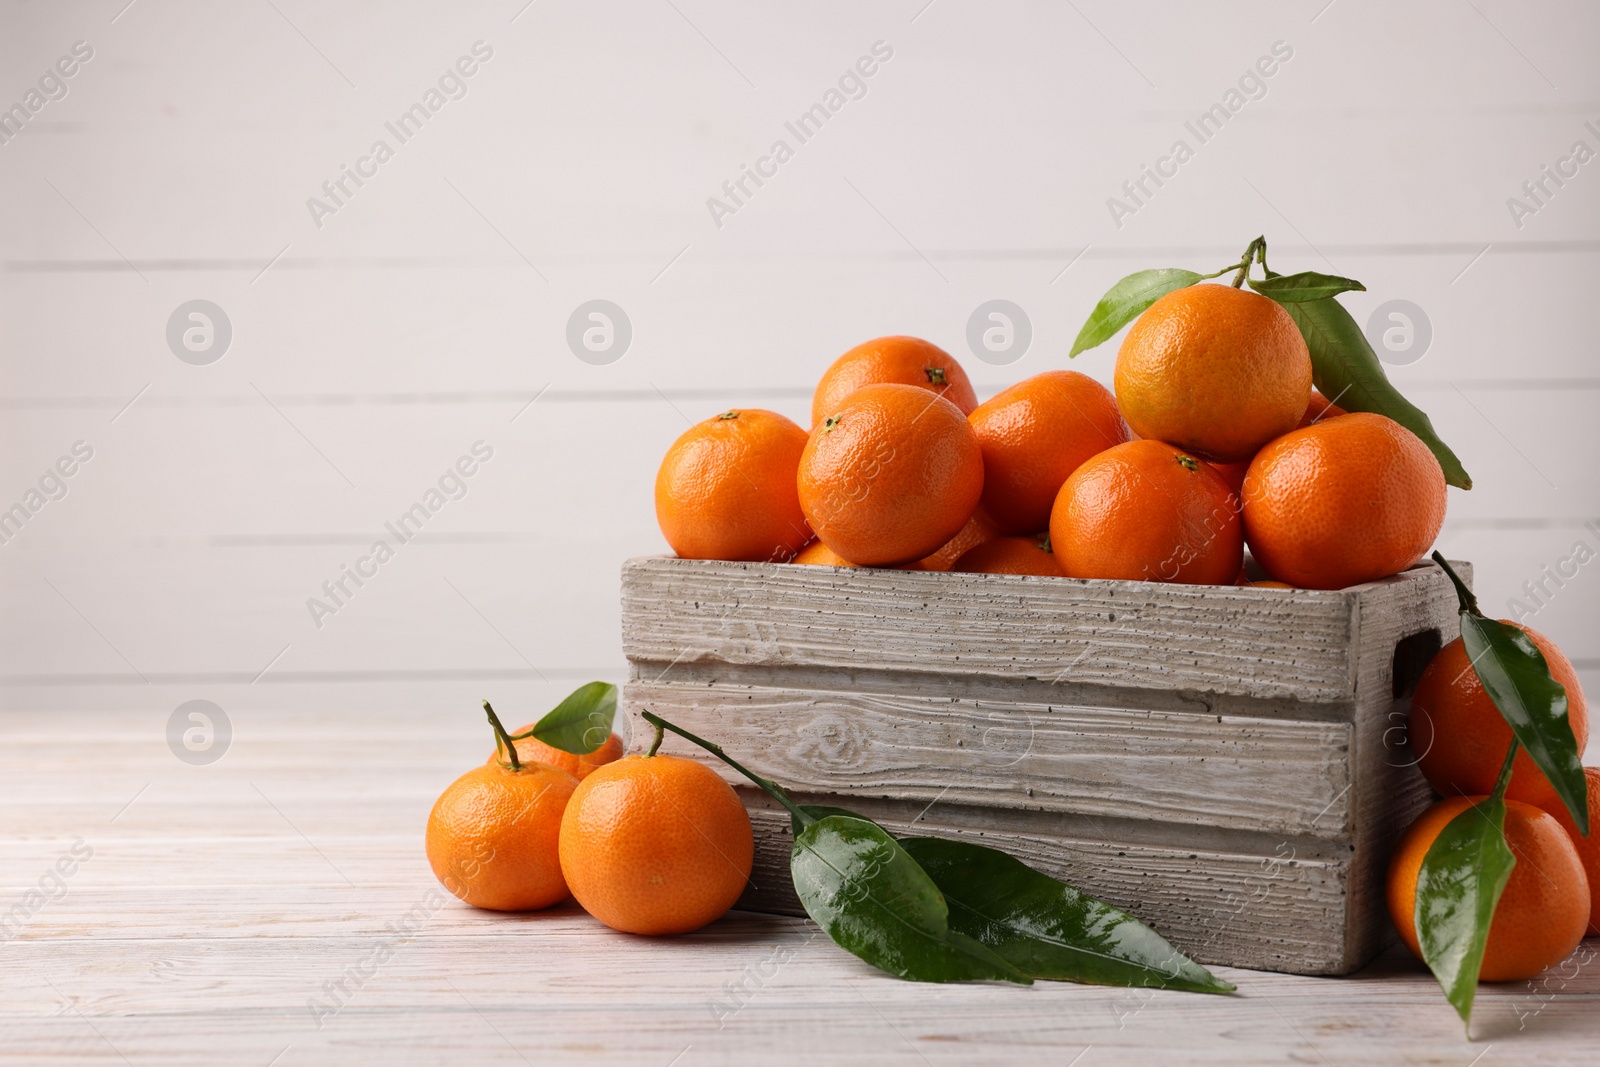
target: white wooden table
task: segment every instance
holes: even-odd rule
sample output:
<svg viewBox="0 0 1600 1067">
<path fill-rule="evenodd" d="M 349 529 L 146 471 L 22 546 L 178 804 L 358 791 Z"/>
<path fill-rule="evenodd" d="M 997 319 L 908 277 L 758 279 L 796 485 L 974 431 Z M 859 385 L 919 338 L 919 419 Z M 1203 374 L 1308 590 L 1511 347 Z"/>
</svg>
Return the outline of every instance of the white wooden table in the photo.
<svg viewBox="0 0 1600 1067">
<path fill-rule="evenodd" d="M 1547 982 L 1482 988 L 1473 1044 L 1429 976 L 1407 956 L 1391 954 L 1352 979 L 1310 979 L 1220 968 L 1240 989 L 1229 998 L 1060 984 L 933 986 L 898 981 L 855 961 L 804 921 L 736 912 L 693 936 L 653 940 L 612 933 L 571 906 L 521 917 L 475 912 L 442 893 L 423 858 L 422 825 L 436 793 L 488 751 L 486 730 L 470 701 L 440 709 L 395 709 L 384 694 L 368 693 L 334 712 L 291 711 L 303 696 L 290 686 L 229 699 L 232 739 L 223 758 L 205 767 L 181 763 L 167 747 L 161 709 L 83 713 L 55 726 L 46 715 L 0 719 L 0 906 L 24 908 L 0 954 L 0 1062 L 294 1065 L 317 1063 L 620 1063 L 659 1067 L 714 1063 L 1099 1064 L 1123 1063 L 1591 1064 L 1600 1030 L 1600 942 L 1591 941 Z M 25 896 L 73 848 L 82 861 L 44 903 Z"/>
</svg>

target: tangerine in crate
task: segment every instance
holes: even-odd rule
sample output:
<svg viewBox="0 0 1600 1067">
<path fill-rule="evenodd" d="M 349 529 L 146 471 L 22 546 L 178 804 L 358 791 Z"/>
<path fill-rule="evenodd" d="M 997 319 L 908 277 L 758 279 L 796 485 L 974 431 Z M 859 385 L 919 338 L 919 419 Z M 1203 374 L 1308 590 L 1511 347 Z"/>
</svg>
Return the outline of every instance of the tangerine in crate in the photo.
<svg viewBox="0 0 1600 1067">
<path fill-rule="evenodd" d="M 978 440 L 961 411 L 952 403 L 926 390 L 903 384 L 873 384 L 849 394 L 812 432 L 799 459 L 798 488 L 801 510 L 820 540 L 840 556 L 858 565 L 883 566 L 912 562 L 937 551 L 966 525 L 978 504 L 984 478 L 983 459 Z"/>
<path fill-rule="evenodd" d="M 977 406 L 976 395 L 966 373 L 957 361 L 941 348 L 920 338 L 905 336 L 886 336 L 857 345 L 839 357 L 823 374 L 813 394 L 812 427 L 822 422 L 850 394 L 867 385 L 890 383 L 906 384 L 927 390 L 951 402 L 966 416 Z"/>
</svg>

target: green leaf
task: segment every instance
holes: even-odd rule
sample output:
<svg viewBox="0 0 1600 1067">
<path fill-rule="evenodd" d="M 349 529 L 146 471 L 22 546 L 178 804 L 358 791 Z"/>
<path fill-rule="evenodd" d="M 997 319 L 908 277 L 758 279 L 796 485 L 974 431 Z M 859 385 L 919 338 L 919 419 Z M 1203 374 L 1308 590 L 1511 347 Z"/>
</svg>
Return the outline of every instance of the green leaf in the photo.
<svg viewBox="0 0 1600 1067">
<path fill-rule="evenodd" d="M 1213 976 L 1133 917 L 1037 871 L 1005 853 L 973 843 L 932 838 L 906 838 L 900 843 L 943 893 L 950 910 L 949 927 L 982 943 L 1032 978 L 1124 986 L 1168 988 L 1213 993 L 1231 992 L 1234 986 Z"/>
<path fill-rule="evenodd" d="M 830 806 L 816 805 L 798 805 L 799 809 L 814 820 L 819 820 L 836 815 L 868 822 L 874 822 L 866 817 L 845 809 Z M 793 837 L 798 838 L 804 829 L 797 817 L 791 814 L 791 832 Z"/>
<path fill-rule="evenodd" d="M 1191 271 L 1173 268 L 1142 270 L 1122 278 L 1100 299 L 1080 331 L 1069 354 L 1069 358 L 1106 341 L 1135 319 L 1160 297 L 1179 289 L 1190 286 L 1202 280 L 1201 275 Z"/>
<path fill-rule="evenodd" d="M 1518 741 L 1549 780 L 1584 835 L 1589 833 L 1586 777 L 1568 711 L 1568 698 L 1563 685 L 1552 677 L 1544 655 L 1525 632 L 1513 626 L 1463 610 L 1461 617 L 1462 638 L 1467 656 L 1481 682 Z"/>
<path fill-rule="evenodd" d="M 1425 855 L 1418 874 L 1414 917 L 1423 957 L 1465 1024 L 1469 1022 L 1488 933 L 1497 904 L 1516 861 L 1504 837 L 1505 802 L 1490 798 L 1461 812 L 1445 826 Z"/>
<path fill-rule="evenodd" d="M 529 731 L 517 737 L 531 736 L 557 749 L 579 755 L 591 753 L 602 746 L 611 734 L 617 706 L 618 693 L 616 685 L 597 681 L 585 684 L 568 695 L 559 705 L 544 716 Z"/>
<path fill-rule="evenodd" d="M 1391 418 L 1416 434 L 1437 457 L 1449 485 L 1470 490 L 1472 481 L 1451 449 L 1439 438 L 1426 414 L 1406 400 L 1391 384 L 1369 343 L 1349 313 L 1333 298 L 1299 301 L 1274 293 L 1266 293 L 1283 307 L 1296 322 L 1310 350 L 1316 385 L 1323 395 L 1346 410 L 1377 413 Z"/>
<path fill-rule="evenodd" d="M 806 827 L 795 840 L 790 868 L 797 893 L 809 916 L 841 947 L 890 974 L 916 981 L 1000 980 L 1028 984 L 1032 980 L 985 946 L 949 928 L 946 902 L 929 876 L 887 832 L 870 821 L 843 815 L 830 815 Z"/>
<path fill-rule="evenodd" d="M 1276 275 L 1259 281 L 1253 278 L 1246 279 L 1251 288 L 1280 302 L 1300 302 L 1328 298 L 1347 291 L 1365 291 L 1365 285 L 1352 279 L 1312 272 L 1303 272 L 1292 275 Z"/>
</svg>

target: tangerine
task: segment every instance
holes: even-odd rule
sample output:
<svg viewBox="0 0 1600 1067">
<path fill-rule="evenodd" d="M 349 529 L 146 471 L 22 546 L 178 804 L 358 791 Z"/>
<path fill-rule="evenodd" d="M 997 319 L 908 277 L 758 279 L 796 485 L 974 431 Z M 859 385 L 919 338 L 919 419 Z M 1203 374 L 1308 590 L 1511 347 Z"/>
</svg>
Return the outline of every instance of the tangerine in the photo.
<svg viewBox="0 0 1600 1067">
<path fill-rule="evenodd" d="M 1337 589 L 1381 578 L 1409 568 L 1422 559 L 1442 528 L 1446 506 L 1446 485 L 1438 460 L 1415 434 L 1386 416 L 1358 411 L 1288 432 L 1262 448 L 1251 462 L 1244 484 L 1243 513 L 1245 536 L 1255 559 L 1272 578 L 1310 589 Z"/>
<path fill-rule="evenodd" d="M 845 559 L 819 540 L 814 542 L 789 561 L 791 564 L 848 567 L 858 567 L 858 565 Z M 892 569 L 911 570 L 923 570 L 927 569 L 920 560 L 900 565 Z"/>
<path fill-rule="evenodd" d="M 1209 464 L 1161 441 L 1141 439 L 1114 446 L 1084 462 L 1063 484 L 1053 507 L 1049 535 L 1063 574 L 1072 577 L 1231 585 L 1237 580 L 1244 554 L 1236 501 L 1224 480 Z"/>
<path fill-rule="evenodd" d="M 465 772 L 440 795 L 429 816 L 424 844 L 433 873 L 448 890 L 471 906 L 498 911 L 538 910 L 565 900 L 569 892 L 560 867 L 558 844 L 563 812 L 579 783 L 571 773 L 547 763 L 513 761 L 504 763 L 497 760 Z"/>
<path fill-rule="evenodd" d="M 1321 392 L 1313 388 L 1310 395 L 1310 400 L 1297 428 L 1301 428 L 1323 420 L 1349 414 L 1346 410 L 1329 401 Z"/>
<path fill-rule="evenodd" d="M 1118 352 L 1114 377 L 1115 394 L 1125 420 L 1138 436 L 1165 441 L 1223 463 L 1246 460 L 1267 442 L 1295 428 L 1305 411 L 1312 382 L 1312 366 L 1307 346 L 1293 319 L 1277 302 L 1259 294 L 1218 284 L 1197 284 L 1171 292 L 1155 301 L 1130 328 Z"/>
<path fill-rule="evenodd" d="M 976 408 L 968 417 L 982 448 L 984 465 L 983 506 L 1003 533 L 1030 534 L 1046 528 L 1056 495 L 1065 479 L 1086 459 L 1130 438 L 1112 393 L 1089 376 L 1074 371 L 1054 370 L 1041 373 L 1009 387 Z"/>
<path fill-rule="evenodd" d="M 807 436 L 805 431 L 784 416 L 762 409 L 733 409 L 696 424 L 675 440 L 662 461 L 655 484 L 655 506 L 660 529 L 675 553 L 683 558 L 747 561 L 772 561 L 792 558 L 812 537 L 796 494 L 795 475 Z"/>
<path fill-rule="evenodd" d="M 799 461 L 798 496 L 807 522 L 826 546 L 857 565 L 880 566 L 907 563 L 932 554 L 959 532 L 971 517 L 983 489 L 983 460 L 977 437 L 956 405 L 917 387 L 893 383 L 867 385 L 851 394 L 814 429 Z"/>
<path fill-rule="evenodd" d="M 710 923 L 730 909 L 742 892 L 752 868 L 754 843 L 748 815 L 734 790 L 708 767 L 688 759 L 660 754 L 628 756 L 598 769 L 576 786 L 560 826 L 560 866 L 574 897 L 592 916 L 613 929 L 636 934 L 673 934 L 690 932 Z"/>
<path fill-rule="evenodd" d="M 1587 837 L 1582 835 L 1564 804 L 1558 802 L 1552 807 L 1545 809 L 1566 829 L 1584 868 L 1590 891 L 1590 916 L 1586 930 L 1587 936 L 1600 936 L 1600 768 L 1586 767 L 1585 772 L 1590 833 Z"/>
<path fill-rule="evenodd" d="M 1460 636 L 1443 646 L 1423 671 L 1413 693 L 1407 733 L 1421 773 L 1443 795 L 1488 794 L 1493 788 L 1513 735 L 1471 663 Z M 1551 675 L 1567 692 L 1567 719 L 1581 754 L 1589 736 L 1586 702 L 1573 664 L 1549 638 L 1517 623 L 1502 620 L 1526 633 L 1544 656 Z M 1525 750 L 1518 750 L 1506 796 L 1553 810 L 1561 805 L 1552 785 Z"/>
<path fill-rule="evenodd" d="M 933 571 L 949 571 L 955 562 L 970 549 L 1000 535 L 999 531 L 980 504 L 960 531 L 943 546 L 921 561 L 922 569 Z"/>
<path fill-rule="evenodd" d="M 976 395 L 966 373 L 956 360 L 939 347 L 919 338 L 899 335 L 878 338 L 856 346 L 837 358 L 822 375 L 813 396 L 812 416 L 813 428 L 834 412 L 847 396 L 863 386 L 882 383 L 906 384 L 934 392 L 953 403 L 965 415 L 970 414 L 977 405 Z"/>
<path fill-rule="evenodd" d="M 1491 920 L 1480 972 L 1481 981 L 1505 981 L 1531 978 L 1568 956 L 1582 940 L 1590 912 L 1590 890 L 1585 872 L 1572 843 L 1560 823 L 1537 807 L 1515 800 L 1505 801 L 1504 837 L 1516 860 Z M 1409 950 L 1422 959 L 1415 919 L 1417 877 L 1427 851 L 1451 819 L 1486 798 L 1457 796 L 1441 800 L 1425 811 L 1408 829 L 1393 854 L 1387 876 L 1387 902 L 1392 921 Z"/>
<path fill-rule="evenodd" d="M 1054 557 L 1048 536 L 1038 537 L 1003 536 L 992 539 L 969 550 L 951 568 L 952 572 L 1052 576 L 1057 577 L 1064 576 L 1060 565 Z"/>
</svg>

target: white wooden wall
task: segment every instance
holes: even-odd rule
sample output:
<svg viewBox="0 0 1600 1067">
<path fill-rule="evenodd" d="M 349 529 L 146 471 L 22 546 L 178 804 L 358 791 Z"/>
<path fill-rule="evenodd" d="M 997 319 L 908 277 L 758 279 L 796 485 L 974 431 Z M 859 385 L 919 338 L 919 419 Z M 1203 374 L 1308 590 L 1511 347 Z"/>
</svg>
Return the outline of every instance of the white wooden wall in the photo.
<svg viewBox="0 0 1600 1067">
<path fill-rule="evenodd" d="M 583 678 L 619 676 L 618 567 L 624 557 L 663 550 L 650 496 L 658 456 L 687 423 L 731 404 L 766 405 L 803 420 L 814 378 L 845 347 L 884 332 L 920 333 L 963 357 L 984 396 L 1023 376 L 1058 366 L 1092 301 L 1118 276 L 1144 266 L 1220 267 L 1265 232 L 1277 270 L 1321 269 L 1363 278 L 1371 291 L 1346 298 L 1359 321 L 1391 297 L 1423 307 L 1435 334 L 1425 358 L 1391 372 L 1462 456 L 1478 488 L 1452 494 L 1443 550 L 1475 561 L 1485 604 L 1495 610 L 1581 540 L 1600 552 L 1600 492 L 1593 296 L 1600 277 L 1600 161 L 1584 166 L 1533 215 L 1514 221 L 1506 200 L 1582 141 L 1600 151 L 1600 11 L 1593 4 L 1470 0 L 1159 3 L 734 3 L 717 0 L 369 2 L 142 0 L 10 3 L 0 5 L 0 105 L 10 105 L 81 40 L 94 55 L 0 152 L 0 508 L 11 506 L 80 439 L 94 455 L 0 552 L 0 672 L 6 708 L 29 712 L 120 706 L 158 730 L 177 702 L 203 696 L 230 709 L 426 705 L 473 723 L 479 695 L 531 711 Z M 305 604 L 480 439 L 494 458 L 338 612 L 316 627 Z M 1119 228 L 1106 201 L 1159 157 L 1277 41 L 1293 50 L 1254 99 Z M 1560 642 L 1600 693 L 1600 559 L 1585 565 L 1531 622 Z M 981 364 L 965 348 L 967 316 L 990 298 L 1015 300 L 1032 319 L 1033 347 L 1010 367 Z M 633 322 L 632 347 L 610 366 L 580 362 L 564 342 L 568 314 L 593 297 L 616 301 Z M 221 361 L 198 367 L 176 359 L 164 336 L 173 309 L 200 297 L 225 309 L 234 337 Z M 893 54 L 813 140 L 801 145 L 784 129 L 880 40 Z M 384 130 L 480 40 L 493 54 L 408 144 Z M 305 202 L 383 136 L 396 154 L 319 228 Z M 719 228 L 705 202 L 782 137 L 796 153 Z M 1109 381 L 1113 344 L 1072 364 Z"/>
</svg>

